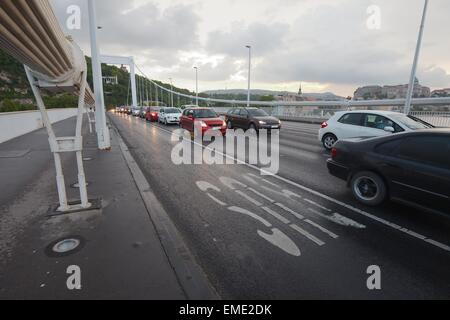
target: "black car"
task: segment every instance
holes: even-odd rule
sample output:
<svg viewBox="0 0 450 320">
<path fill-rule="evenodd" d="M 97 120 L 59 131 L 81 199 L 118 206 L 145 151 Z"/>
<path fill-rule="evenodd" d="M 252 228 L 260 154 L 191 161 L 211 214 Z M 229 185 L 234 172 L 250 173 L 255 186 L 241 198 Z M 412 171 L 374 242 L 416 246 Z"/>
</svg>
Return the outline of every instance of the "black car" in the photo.
<svg viewBox="0 0 450 320">
<path fill-rule="evenodd" d="M 229 129 L 240 128 L 245 130 L 252 129 L 258 131 L 264 129 L 269 130 L 278 130 L 281 128 L 281 124 L 280 120 L 276 118 L 271 116 L 262 109 L 254 108 L 236 108 L 229 111 L 226 116 L 225 120 Z"/>
<path fill-rule="evenodd" d="M 385 137 L 362 140 L 345 140 L 337 142 L 332 151 L 332 159 L 328 160 L 328 169 L 331 174 L 346 181 L 356 199 L 361 203 L 372 206 L 378 205 L 388 199 L 417 207 L 429 211 L 450 214 L 450 129 L 431 129 L 414 132 L 403 133 Z"/>
</svg>

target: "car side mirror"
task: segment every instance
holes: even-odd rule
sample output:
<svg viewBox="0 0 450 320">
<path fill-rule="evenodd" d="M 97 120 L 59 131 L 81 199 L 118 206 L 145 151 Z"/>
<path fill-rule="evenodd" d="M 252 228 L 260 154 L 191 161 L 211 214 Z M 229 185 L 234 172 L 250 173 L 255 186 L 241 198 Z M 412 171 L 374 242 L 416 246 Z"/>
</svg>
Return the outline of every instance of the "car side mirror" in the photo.
<svg viewBox="0 0 450 320">
<path fill-rule="evenodd" d="M 393 127 L 389 126 L 388 126 L 384 128 L 384 131 L 392 133 L 395 133 L 395 129 Z"/>
</svg>

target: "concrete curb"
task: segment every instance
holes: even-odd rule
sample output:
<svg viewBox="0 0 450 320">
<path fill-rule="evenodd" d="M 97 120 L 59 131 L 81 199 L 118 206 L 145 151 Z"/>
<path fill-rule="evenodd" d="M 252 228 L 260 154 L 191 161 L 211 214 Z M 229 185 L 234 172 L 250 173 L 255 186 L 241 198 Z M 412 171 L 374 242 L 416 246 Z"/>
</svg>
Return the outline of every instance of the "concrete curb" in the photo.
<svg viewBox="0 0 450 320">
<path fill-rule="evenodd" d="M 219 300 L 220 298 L 208 280 L 206 275 L 201 268 L 196 262 L 194 257 L 190 251 L 162 205 L 156 197 L 142 171 L 139 167 L 114 124 L 110 120 L 110 123 L 117 136 L 120 148 L 134 179 L 157 233 L 170 264 L 171 265 L 182 288 L 189 300 Z"/>
</svg>

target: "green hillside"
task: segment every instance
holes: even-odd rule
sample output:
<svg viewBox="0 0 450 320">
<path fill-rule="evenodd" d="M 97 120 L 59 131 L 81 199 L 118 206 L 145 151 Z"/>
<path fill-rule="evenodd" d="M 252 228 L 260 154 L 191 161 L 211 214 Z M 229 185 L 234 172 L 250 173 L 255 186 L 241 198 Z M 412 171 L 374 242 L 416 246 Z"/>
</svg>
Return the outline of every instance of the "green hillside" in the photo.
<svg viewBox="0 0 450 320">
<path fill-rule="evenodd" d="M 24 70 L 23 65 L 0 49 L 0 112 L 11 112 L 18 111 L 35 110 L 37 107 L 26 77 Z M 116 66 L 102 65 L 102 72 L 104 76 L 117 76 L 118 80 L 118 85 L 110 85 L 104 84 L 105 104 L 108 109 L 127 104 L 127 100 L 131 105 L 131 90 L 129 89 L 130 75 L 129 73 Z M 44 95 L 44 100 L 48 108 L 72 108 L 77 107 L 77 97 L 69 94 L 60 94 L 56 95 Z M 178 106 L 192 103 L 191 99 L 179 98 L 174 97 L 174 104 Z M 92 80 L 91 58 L 87 57 L 88 71 L 88 82 L 93 89 Z M 162 99 L 161 101 L 161 91 L 158 92 L 159 101 L 169 104 L 170 94 L 164 92 Z M 195 94 L 185 89 L 174 88 L 175 91 L 185 94 L 193 95 Z M 170 84 L 155 81 L 160 85 L 166 88 L 170 88 Z M 138 78 L 143 81 L 145 79 L 139 76 Z"/>
</svg>

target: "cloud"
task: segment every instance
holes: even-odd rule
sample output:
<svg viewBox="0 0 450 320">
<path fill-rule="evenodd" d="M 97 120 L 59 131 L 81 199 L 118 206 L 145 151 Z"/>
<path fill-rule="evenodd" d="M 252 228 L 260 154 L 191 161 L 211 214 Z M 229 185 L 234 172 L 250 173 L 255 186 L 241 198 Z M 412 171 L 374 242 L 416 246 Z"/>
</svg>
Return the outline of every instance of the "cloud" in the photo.
<svg viewBox="0 0 450 320">
<path fill-rule="evenodd" d="M 300 82 L 317 83 L 317 88 L 324 87 L 342 94 L 351 94 L 356 87 L 371 84 L 389 84 L 406 83 L 409 77 L 423 5 L 422 0 L 299 0 L 231 1 L 227 2 L 208 0 L 97 0 L 98 22 L 103 28 L 98 34 L 102 52 L 106 54 L 131 55 L 154 77 L 164 81 L 171 76 L 180 85 L 192 86 L 193 65 L 199 66 L 201 85 L 205 90 L 220 87 L 245 87 L 248 50 L 243 46 L 250 44 L 253 48 L 253 85 L 266 88 L 284 86 L 291 83 L 294 91 Z M 421 83 L 435 88 L 450 87 L 450 42 L 445 41 L 450 24 L 447 17 L 450 7 L 450 0 L 433 0 L 430 4 L 418 74 Z M 68 30 L 89 54 L 89 44 L 85 0 L 51 0 L 60 21 L 65 23 L 67 5 L 80 4 L 83 14 L 83 29 L 78 31 Z M 368 17 L 367 8 L 375 3 L 381 10 L 381 30 L 369 30 L 366 25 Z"/>
</svg>

